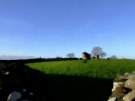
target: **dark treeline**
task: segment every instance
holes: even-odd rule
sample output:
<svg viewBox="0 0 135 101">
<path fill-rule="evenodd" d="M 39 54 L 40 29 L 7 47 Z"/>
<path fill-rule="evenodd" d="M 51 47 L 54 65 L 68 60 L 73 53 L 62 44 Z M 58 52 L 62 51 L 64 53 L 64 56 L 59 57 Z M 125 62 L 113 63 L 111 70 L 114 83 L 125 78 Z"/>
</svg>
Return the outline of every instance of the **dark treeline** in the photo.
<svg viewBox="0 0 135 101">
<path fill-rule="evenodd" d="M 78 60 L 78 58 L 36 58 L 34 59 L 27 59 L 13 60 L 0 60 L 0 63 L 29 63 L 38 62 L 42 62 L 55 61 L 63 61 L 74 60 Z"/>
</svg>

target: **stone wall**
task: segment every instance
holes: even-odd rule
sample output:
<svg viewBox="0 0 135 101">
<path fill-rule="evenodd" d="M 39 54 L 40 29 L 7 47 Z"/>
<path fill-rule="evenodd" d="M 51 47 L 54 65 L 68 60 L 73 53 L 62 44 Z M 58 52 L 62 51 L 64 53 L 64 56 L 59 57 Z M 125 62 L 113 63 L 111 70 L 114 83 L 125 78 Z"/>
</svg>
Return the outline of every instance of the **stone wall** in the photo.
<svg viewBox="0 0 135 101">
<path fill-rule="evenodd" d="M 109 101 L 135 101 L 135 72 L 131 72 L 133 73 L 126 73 L 123 75 L 118 74 L 116 79 L 114 80 L 113 84 L 112 93 L 108 100 Z"/>
</svg>

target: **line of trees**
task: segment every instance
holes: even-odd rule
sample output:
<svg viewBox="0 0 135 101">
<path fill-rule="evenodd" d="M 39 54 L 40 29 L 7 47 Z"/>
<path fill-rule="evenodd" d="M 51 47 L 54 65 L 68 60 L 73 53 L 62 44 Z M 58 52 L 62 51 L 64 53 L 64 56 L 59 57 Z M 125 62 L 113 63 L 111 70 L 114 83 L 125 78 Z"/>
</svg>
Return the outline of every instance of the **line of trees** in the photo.
<svg viewBox="0 0 135 101">
<path fill-rule="evenodd" d="M 96 54 L 98 54 L 100 58 L 103 58 L 107 55 L 105 51 L 102 51 L 104 50 L 100 47 L 94 47 L 91 52 L 91 55 L 94 57 L 96 57 Z M 73 53 L 69 53 L 68 55 L 67 53 L 67 58 L 75 58 L 75 54 Z M 113 54 L 110 58 L 109 56 L 109 59 L 116 59 L 118 58 L 114 55 Z"/>
</svg>

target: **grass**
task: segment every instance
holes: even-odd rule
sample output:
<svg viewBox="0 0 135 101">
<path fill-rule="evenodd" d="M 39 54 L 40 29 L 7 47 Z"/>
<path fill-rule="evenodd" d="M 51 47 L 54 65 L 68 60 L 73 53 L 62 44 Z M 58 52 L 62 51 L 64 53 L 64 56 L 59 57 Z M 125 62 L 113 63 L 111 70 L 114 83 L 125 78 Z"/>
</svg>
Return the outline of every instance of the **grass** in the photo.
<svg viewBox="0 0 135 101">
<path fill-rule="evenodd" d="M 38 70 L 47 74 L 63 75 L 78 76 L 86 77 L 97 78 L 101 78 L 110 79 L 115 78 L 118 73 L 121 74 L 125 73 L 126 72 L 131 72 L 135 70 L 135 60 L 124 60 L 119 59 L 115 60 L 84 60 L 80 60 L 64 61 L 59 61 L 45 62 L 35 63 L 31 63 L 25 64 L 31 68 Z"/>
<path fill-rule="evenodd" d="M 25 64 L 28 66 L 33 69 L 38 70 L 47 74 L 45 77 L 48 84 L 47 88 L 49 89 L 47 94 L 49 94 L 49 98 L 52 98 L 51 101 L 57 100 L 60 101 L 107 101 L 108 97 L 111 95 L 111 91 L 113 82 L 113 80 L 116 76 L 119 72 L 119 74 L 123 74 L 126 72 L 131 72 L 135 70 L 135 60 L 122 60 L 118 59 L 116 60 L 82 60 L 62 61 L 43 62 L 37 63 L 31 63 Z"/>
</svg>

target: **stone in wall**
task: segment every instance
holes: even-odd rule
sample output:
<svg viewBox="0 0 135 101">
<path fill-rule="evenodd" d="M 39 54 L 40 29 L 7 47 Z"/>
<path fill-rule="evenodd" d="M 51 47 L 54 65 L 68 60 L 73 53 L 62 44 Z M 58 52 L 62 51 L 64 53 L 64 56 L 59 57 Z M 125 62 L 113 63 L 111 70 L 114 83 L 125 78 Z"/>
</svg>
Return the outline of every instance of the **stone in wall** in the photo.
<svg viewBox="0 0 135 101">
<path fill-rule="evenodd" d="M 114 80 L 113 84 L 112 93 L 108 100 L 109 101 L 134 101 L 135 99 L 135 72 L 131 72 L 133 73 L 126 73 L 123 75 L 118 74 L 116 79 Z"/>
<path fill-rule="evenodd" d="M 7 101 L 18 101 L 21 97 L 22 96 L 20 92 L 14 91 L 10 94 L 9 95 Z"/>
<path fill-rule="evenodd" d="M 116 101 L 116 97 L 113 97 L 108 100 L 109 101 Z"/>
<path fill-rule="evenodd" d="M 121 93 L 126 91 L 123 89 L 125 83 L 123 82 L 113 82 L 113 87 L 112 92 L 120 92 Z"/>
<path fill-rule="evenodd" d="M 129 79 L 125 82 L 125 87 L 130 89 L 135 90 L 135 75 L 131 75 L 130 77 L 129 75 Z"/>
<path fill-rule="evenodd" d="M 135 91 L 132 91 L 128 93 L 128 94 L 123 97 L 123 101 L 131 101 L 135 100 Z"/>
<path fill-rule="evenodd" d="M 117 101 L 119 98 L 119 101 L 122 100 L 125 95 L 124 93 L 114 92 L 113 92 L 111 96 L 108 98 L 110 99 L 115 97 Z"/>
</svg>

